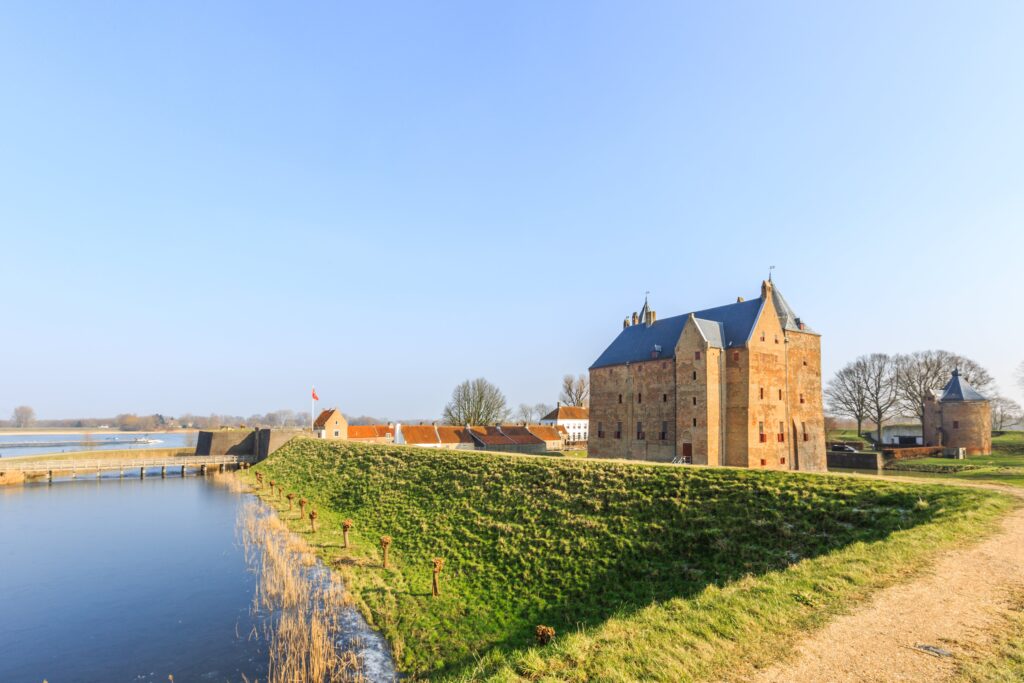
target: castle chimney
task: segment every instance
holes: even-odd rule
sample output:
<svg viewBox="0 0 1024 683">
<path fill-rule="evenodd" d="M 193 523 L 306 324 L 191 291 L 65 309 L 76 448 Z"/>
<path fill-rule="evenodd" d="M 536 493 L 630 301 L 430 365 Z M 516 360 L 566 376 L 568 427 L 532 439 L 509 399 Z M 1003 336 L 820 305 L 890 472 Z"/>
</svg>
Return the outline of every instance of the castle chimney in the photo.
<svg viewBox="0 0 1024 683">
<path fill-rule="evenodd" d="M 655 321 L 656 323 L 656 311 L 651 310 L 651 323 L 652 325 Z"/>
<path fill-rule="evenodd" d="M 740 296 L 738 296 L 737 299 L 737 303 L 742 303 L 745 301 L 744 297 Z"/>
<path fill-rule="evenodd" d="M 632 315 L 631 320 L 631 324 L 633 325 L 637 325 L 639 321 L 637 312 L 633 312 Z"/>
<path fill-rule="evenodd" d="M 629 327 L 630 326 L 630 322 L 628 317 L 625 317 L 623 323 L 623 329 L 625 329 Z"/>
</svg>

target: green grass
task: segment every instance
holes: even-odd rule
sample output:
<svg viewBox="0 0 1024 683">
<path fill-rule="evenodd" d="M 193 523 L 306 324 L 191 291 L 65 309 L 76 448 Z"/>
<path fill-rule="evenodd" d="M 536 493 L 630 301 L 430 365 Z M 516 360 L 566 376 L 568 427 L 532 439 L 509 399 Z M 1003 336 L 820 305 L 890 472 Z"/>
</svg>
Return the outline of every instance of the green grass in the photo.
<svg viewBox="0 0 1024 683">
<path fill-rule="evenodd" d="M 1013 501 L 989 491 L 800 474 L 683 467 L 295 440 L 253 469 L 310 500 L 320 516 L 315 536 L 294 512 L 286 516 L 343 575 L 362 612 L 388 637 L 402 670 L 426 678 L 517 680 L 697 680 L 771 661 L 791 642 L 794 629 L 810 628 L 925 564 L 932 554 L 964 538 L 982 534 Z M 445 557 L 441 599 L 430 598 L 430 559 Z M 559 634 L 551 646 L 533 646 L 533 628 L 541 623 L 554 626 Z M 380 569 L 379 536 L 392 535 L 391 569 Z M 354 519 L 353 549 L 342 550 L 340 524 L 345 517 Z"/>
<path fill-rule="evenodd" d="M 184 456 L 194 455 L 194 447 L 192 448 L 146 448 L 65 452 L 60 452 L 27 456 L 12 456 L 3 458 L 3 460 L 32 461 L 80 460 L 87 461 L 127 458 L 156 458 Z"/>
<path fill-rule="evenodd" d="M 838 441 L 842 441 L 850 443 L 859 443 L 858 450 L 864 450 L 869 446 L 869 442 L 866 437 L 859 437 L 855 429 L 842 429 L 830 431 L 827 436 L 828 442 Z"/>
<path fill-rule="evenodd" d="M 964 460 L 954 460 L 939 457 L 923 458 L 890 463 L 886 469 L 895 471 L 941 473 L 960 480 L 998 483 L 1020 487 L 1024 487 L 1024 432 L 1016 431 L 1009 431 L 993 437 L 993 453 L 989 455 L 970 456 Z M 965 465 L 969 469 L 962 469 Z"/>
</svg>

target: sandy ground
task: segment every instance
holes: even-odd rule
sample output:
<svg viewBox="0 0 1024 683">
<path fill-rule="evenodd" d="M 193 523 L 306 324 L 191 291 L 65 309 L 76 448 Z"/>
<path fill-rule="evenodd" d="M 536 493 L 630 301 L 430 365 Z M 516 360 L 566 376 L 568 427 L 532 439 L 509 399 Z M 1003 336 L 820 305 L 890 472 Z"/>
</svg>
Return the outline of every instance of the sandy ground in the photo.
<svg viewBox="0 0 1024 683">
<path fill-rule="evenodd" d="M 1024 589 L 1024 508 L 1019 508 L 1004 518 L 998 531 L 977 544 L 943 553 L 927 574 L 879 592 L 867 604 L 801 639 L 794 656 L 746 679 L 756 683 L 930 682 L 947 680 L 956 672 L 956 660 L 986 649 L 1012 605 L 1013 595 Z M 939 657 L 917 650 L 918 645 L 932 645 L 951 652 L 953 657 Z M 997 489 L 1024 498 L 1024 491 L 1000 487 L 981 487 Z"/>
</svg>

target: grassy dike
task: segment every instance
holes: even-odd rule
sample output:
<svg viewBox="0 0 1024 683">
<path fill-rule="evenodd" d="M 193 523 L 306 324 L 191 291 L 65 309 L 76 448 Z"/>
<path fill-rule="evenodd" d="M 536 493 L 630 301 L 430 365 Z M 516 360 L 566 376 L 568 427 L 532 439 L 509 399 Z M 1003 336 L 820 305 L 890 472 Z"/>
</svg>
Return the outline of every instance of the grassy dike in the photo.
<svg viewBox="0 0 1024 683">
<path fill-rule="evenodd" d="M 727 677 L 785 655 L 795 630 L 810 628 L 926 564 L 936 551 L 986 531 L 1014 503 L 1009 497 L 984 490 L 868 481 L 863 479 L 434 450 L 295 439 L 254 470 L 308 500 L 319 516 L 315 535 L 283 499 L 274 504 L 326 561 L 341 571 L 356 602 L 393 645 L 399 668 L 420 678 L 480 680 L 696 680 Z M 441 598 L 430 597 L 431 557 L 445 557 Z M 554 626 L 558 634 L 551 645 L 535 647 L 532 633 L 538 624 Z M 389 570 L 381 569 L 380 536 L 392 535 Z M 341 521 L 353 518 L 352 549 L 342 549 Z"/>
</svg>

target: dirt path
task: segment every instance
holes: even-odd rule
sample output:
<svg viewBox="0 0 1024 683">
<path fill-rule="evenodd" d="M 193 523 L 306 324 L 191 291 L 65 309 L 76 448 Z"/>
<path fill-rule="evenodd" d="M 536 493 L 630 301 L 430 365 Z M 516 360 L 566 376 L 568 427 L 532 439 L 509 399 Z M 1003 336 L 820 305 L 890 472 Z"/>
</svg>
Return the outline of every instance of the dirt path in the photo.
<svg viewBox="0 0 1024 683">
<path fill-rule="evenodd" d="M 1007 515 L 996 532 L 979 543 L 942 553 L 927 574 L 881 591 L 866 604 L 805 637 L 797 645 L 795 655 L 788 660 L 761 671 L 748 680 L 758 683 L 932 682 L 946 680 L 956 672 L 956 658 L 983 650 L 1009 609 L 1013 593 L 1024 589 L 1024 506 Z M 936 657 L 914 648 L 920 644 L 933 645 L 953 653 L 954 657 Z M 1024 490 L 979 485 L 983 488 L 992 488 L 1024 498 Z"/>
</svg>

